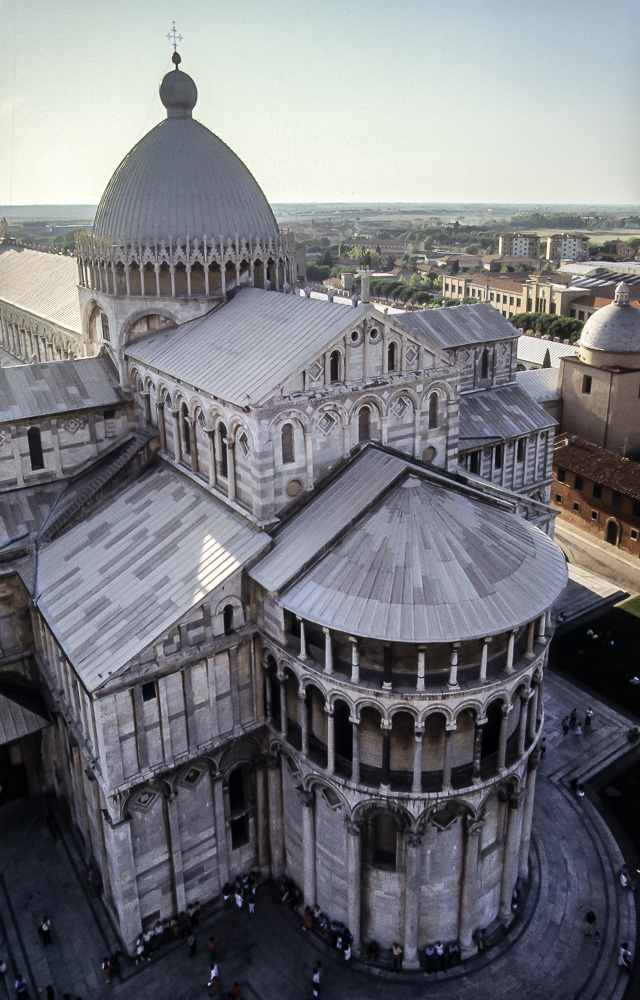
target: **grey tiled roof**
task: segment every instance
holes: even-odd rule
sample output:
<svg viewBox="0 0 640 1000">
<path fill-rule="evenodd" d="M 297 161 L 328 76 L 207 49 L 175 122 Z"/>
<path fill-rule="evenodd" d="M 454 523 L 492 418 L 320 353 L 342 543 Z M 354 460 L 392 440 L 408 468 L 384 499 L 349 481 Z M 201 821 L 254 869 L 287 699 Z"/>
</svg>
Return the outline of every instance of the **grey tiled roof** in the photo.
<svg viewBox="0 0 640 1000">
<path fill-rule="evenodd" d="M 86 688 L 95 690 L 245 563 L 270 544 L 270 538 L 220 502 L 167 467 L 155 467 L 41 550 L 39 561 L 37 604 Z"/>
<path fill-rule="evenodd" d="M 0 693 L 0 747 L 47 727 L 51 724 L 49 720 L 34 712 L 5 695 Z"/>
<path fill-rule="evenodd" d="M 555 427 L 556 421 L 519 385 L 511 384 L 506 386 L 460 394 L 459 440 L 461 451 L 496 439 L 507 440 L 542 430 Z"/>
<path fill-rule="evenodd" d="M 275 547 L 250 574 L 259 582 L 286 581 L 278 601 L 290 611 L 318 624 L 356 635 L 402 642 L 443 642 L 483 636 L 518 626 L 549 608 L 565 586 L 567 575 L 564 556 L 546 534 L 496 502 L 479 498 L 460 484 L 448 483 L 399 460 L 381 480 L 375 504 L 366 485 L 372 481 L 376 463 L 385 471 L 384 453 L 374 451 L 367 462 L 355 461 L 336 479 L 319 512 L 324 497 L 312 498 L 300 515 L 295 515 L 275 539 Z M 333 539 L 314 535 L 313 513 L 318 524 L 329 520 L 335 526 Z M 296 577 L 292 552 L 297 544 L 304 553 Z M 403 464 L 405 475 L 388 482 Z M 352 522 L 341 530 L 348 515 Z"/>
<path fill-rule="evenodd" d="M 102 197 L 95 216 L 93 230 L 96 235 L 118 237 L 144 241 L 207 237 L 278 236 L 278 226 L 266 198 L 252 174 L 231 149 L 204 126 L 190 117 L 170 117 L 157 125 L 135 145 L 116 169 Z"/>
<path fill-rule="evenodd" d="M 421 334 L 425 340 L 443 349 L 448 349 L 463 346 L 512 339 L 518 335 L 518 331 L 488 302 L 406 313 L 393 317 L 398 323 L 415 333 Z"/>
<path fill-rule="evenodd" d="M 202 317 L 173 328 L 150 334 L 124 349 L 127 355 L 224 400 L 241 405 L 256 404 L 266 397 L 285 379 L 300 371 L 333 340 L 373 309 L 369 304 L 347 308 L 336 303 L 252 288 L 242 288 L 233 299 Z"/>
<path fill-rule="evenodd" d="M 528 370 L 516 373 L 517 384 L 535 401 L 540 403 L 549 400 L 560 399 L 560 395 L 557 390 L 558 386 L 559 369 L 552 367 L 547 369 L 541 368 Z"/>
<path fill-rule="evenodd" d="M 9 246 L 0 250 L 0 301 L 4 301 L 75 333 L 82 332 L 81 313 L 78 296 L 78 272 L 75 258 L 61 255 L 45 253 L 17 246 Z"/>
<path fill-rule="evenodd" d="M 528 335 L 520 335 L 518 339 L 517 352 L 518 360 L 542 365 L 548 349 L 552 367 L 559 367 L 560 358 L 569 355 L 577 355 L 579 351 L 577 345 L 565 344 L 543 339 Z"/>
<path fill-rule="evenodd" d="M 116 370 L 107 357 L 92 358 L 0 368 L 0 423 L 117 404 L 125 398 L 120 390 Z"/>
<path fill-rule="evenodd" d="M 38 532 L 62 493 L 66 485 L 63 480 L 54 483 L 12 490 L 2 494 L 0 505 L 0 548 L 10 540 L 26 534 Z"/>
</svg>

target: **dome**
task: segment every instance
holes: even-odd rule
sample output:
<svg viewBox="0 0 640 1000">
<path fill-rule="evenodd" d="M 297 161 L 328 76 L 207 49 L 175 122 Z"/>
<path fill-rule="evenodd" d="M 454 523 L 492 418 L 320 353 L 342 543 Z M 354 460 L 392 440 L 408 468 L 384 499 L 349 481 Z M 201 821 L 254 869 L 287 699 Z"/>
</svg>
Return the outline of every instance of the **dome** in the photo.
<svg viewBox="0 0 640 1000">
<path fill-rule="evenodd" d="M 612 353 L 640 353 L 640 310 L 629 304 L 629 289 L 626 283 L 622 282 L 617 286 L 613 303 L 599 309 L 586 321 L 579 342 L 581 348 Z"/>
<path fill-rule="evenodd" d="M 514 513 L 414 476 L 410 476 L 396 486 L 288 588 L 284 587 L 280 603 L 295 615 L 348 634 L 395 642 L 448 642 L 472 639 L 516 628 L 546 611 L 565 587 L 567 572 L 563 554 L 546 534 Z M 251 574 L 265 587 L 264 567 L 276 565 L 279 553 L 277 546 Z M 305 553 L 304 534 L 292 528 L 292 535 Z M 286 559 L 286 530 L 283 538 Z"/>
<path fill-rule="evenodd" d="M 230 148 L 208 129 L 192 118 L 191 112 L 197 101 L 197 88 L 192 79 L 177 67 L 181 57 L 174 52 L 175 69 L 166 74 L 160 86 L 160 97 L 167 110 L 167 117 L 136 144 L 116 169 L 99 203 L 93 226 L 93 235 L 148 242 L 175 240 L 229 237 L 252 235 L 270 237 L 278 236 L 278 226 L 265 196 L 249 170 Z"/>
</svg>

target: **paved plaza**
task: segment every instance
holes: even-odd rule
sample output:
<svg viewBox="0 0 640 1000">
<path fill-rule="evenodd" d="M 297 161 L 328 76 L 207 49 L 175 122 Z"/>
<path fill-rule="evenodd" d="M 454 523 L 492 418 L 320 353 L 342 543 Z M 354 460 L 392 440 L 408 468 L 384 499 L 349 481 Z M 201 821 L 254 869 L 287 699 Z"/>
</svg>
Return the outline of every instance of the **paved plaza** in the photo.
<svg viewBox="0 0 640 1000">
<path fill-rule="evenodd" d="M 588 697 L 567 681 L 548 672 L 545 695 L 547 752 L 539 770 L 531 858 L 531 876 L 521 920 L 497 946 L 462 966 L 434 974 L 371 971 L 356 963 L 347 966 L 339 955 L 302 930 L 298 916 L 275 902 L 268 886 L 259 889 L 255 917 L 214 908 L 205 914 L 198 931 L 196 955 L 189 957 L 187 943 L 178 941 L 140 967 L 124 958 L 121 973 L 108 985 L 103 982 L 100 966 L 103 957 L 115 947 L 116 939 L 112 924 L 100 900 L 90 897 L 86 889 L 86 868 L 77 841 L 57 807 L 62 836 L 54 843 L 43 821 L 47 803 L 39 799 L 6 804 L 0 811 L 0 954 L 9 964 L 5 993 L 13 1000 L 15 972 L 26 975 L 33 1000 L 52 982 L 57 997 L 106 998 L 192 1000 L 206 997 L 208 972 L 207 938 L 214 934 L 225 995 L 237 979 L 243 985 L 243 996 L 257 1000 L 306 1000 L 311 997 L 311 973 L 318 958 L 326 969 L 322 995 L 330 1000 L 396 997 L 489 1000 L 517 997 L 521 1000 L 606 1000 L 622 997 L 629 980 L 616 966 L 620 941 L 635 942 L 634 896 L 621 888 L 616 874 L 623 860 L 616 842 L 589 797 L 580 801 L 570 787 L 571 778 L 587 779 L 628 750 L 628 719 Z M 595 709 L 591 736 L 562 735 L 560 720 L 575 705 L 582 714 L 589 701 Z M 583 917 L 590 908 L 595 911 L 602 940 L 599 949 L 583 932 Z M 36 928 L 46 914 L 52 919 L 52 944 L 43 947 Z"/>
</svg>

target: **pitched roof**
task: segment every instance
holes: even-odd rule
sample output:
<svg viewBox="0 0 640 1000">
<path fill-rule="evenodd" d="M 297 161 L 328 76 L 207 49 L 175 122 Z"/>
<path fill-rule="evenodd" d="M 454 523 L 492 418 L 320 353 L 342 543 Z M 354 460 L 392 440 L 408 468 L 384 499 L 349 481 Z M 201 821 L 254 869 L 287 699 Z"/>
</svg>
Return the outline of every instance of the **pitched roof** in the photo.
<svg viewBox="0 0 640 1000">
<path fill-rule="evenodd" d="M 165 466 L 153 468 L 40 551 L 37 604 L 86 688 L 94 691 L 144 649 L 154 638 L 163 634 L 228 577 L 271 544 L 269 537 L 224 504 Z"/>
<path fill-rule="evenodd" d="M 446 642 L 492 634 L 518 625 L 549 608 L 566 583 L 565 558 L 545 533 L 500 504 L 453 480 L 372 448 L 343 469 L 329 489 L 315 497 L 276 534 L 273 549 L 249 574 L 278 597 L 279 604 L 308 620 L 350 634 L 403 642 Z M 325 526 L 318 535 L 315 525 Z"/>
<path fill-rule="evenodd" d="M 522 334 L 518 337 L 517 354 L 518 360 L 542 365 L 548 349 L 552 367 L 559 367 L 560 358 L 569 355 L 576 355 L 580 352 L 577 345 L 560 343 L 550 340 L 545 340 L 529 335 Z"/>
<path fill-rule="evenodd" d="M 52 414 L 113 405 L 123 401 L 124 397 L 119 385 L 116 370 L 107 356 L 82 359 L 51 362 L 0 368 L 0 423 L 44 416 Z"/>
<path fill-rule="evenodd" d="M 518 335 L 517 331 L 494 307 L 487 303 L 476 304 L 419 311 L 400 314 L 394 317 L 395 321 L 412 332 L 419 334 L 428 342 L 445 350 L 461 346 L 512 339 Z"/>
<path fill-rule="evenodd" d="M 578 474 L 591 481 L 607 486 L 616 491 L 640 500 L 640 463 L 612 452 L 575 435 L 564 434 L 555 439 L 553 463 L 555 465 Z"/>
<path fill-rule="evenodd" d="M 77 261 L 73 257 L 46 253 L 12 245 L 0 250 L 0 303 L 3 301 L 75 333 L 82 333 L 81 313 L 77 289 L 78 279 Z"/>
<path fill-rule="evenodd" d="M 258 404 L 284 380 L 300 371 L 333 340 L 373 309 L 369 304 L 350 307 L 322 300 L 273 292 L 248 287 L 240 290 L 233 299 L 202 317 L 173 328 L 150 334 L 125 348 L 128 356 L 220 398 L 238 405 Z"/>
<path fill-rule="evenodd" d="M 461 394 L 460 401 L 459 436 L 459 446 L 461 451 L 488 444 L 490 441 L 511 439 L 554 427 L 556 422 L 526 391 L 515 383 L 500 387 Z"/>
<path fill-rule="evenodd" d="M 25 736 L 38 731 L 51 725 L 50 720 L 31 710 L 26 706 L 0 692 L 0 746 L 8 744 Z"/>
<path fill-rule="evenodd" d="M 550 368 L 537 368 L 516 373 L 517 383 L 531 398 L 540 403 L 551 400 L 562 398 L 557 390 L 558 386 L 559 370 L 552 367 Z"/>
</svg>

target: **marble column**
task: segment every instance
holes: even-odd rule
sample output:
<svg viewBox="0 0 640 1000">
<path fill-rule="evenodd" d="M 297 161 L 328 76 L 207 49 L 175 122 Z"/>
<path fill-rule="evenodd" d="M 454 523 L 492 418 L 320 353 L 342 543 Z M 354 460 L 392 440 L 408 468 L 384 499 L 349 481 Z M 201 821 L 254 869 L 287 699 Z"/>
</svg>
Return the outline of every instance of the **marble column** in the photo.
<svg viewBox="0 0 640 1000">
<path fill-rule="evenodd" d="M 485 682 L 487 677 L 488 655 L 488 646 L 491 641 L 491 637 L 485 637 L 481 639 L 481 659 L 479 676 L 479 680 L 482 684 Z"/>
<path fill-rule="evenodd" d="M 142 392 L 143 402 L 143 409 L 145 425 L 149 426 L 151 423 L 151 411 L 150 392 L 147 390 Z"/>
<path fill-rule="evenodd" d="M 528 696 L 520 696 L 520 714 L 518 726 L 518 739 L 517 748 L 518 756 L 522 756 L 525 749 L 526 727 L 528 708 Z"/>
<path fill-rule="evenodd" d="M 305 905 L 313 908 L 316 901 L 316 845 L 315 822 L 315 794 L 311 792 L 302 792 L 302 836 L 303 870 L 303 897 Z"/>
<path fill-rule="evenodd" d="M 390 644 L 383 644 L 383 677 L 382 690 L 392 690 L 392 652 Z"/>
<path fill-rule="evenodd" d="M 329 675 L 333 674 L 333 651 L 330 630 L 328 627 L 323 627 L 323 631 L 325 636 L 325 660 L 324 673 Z"/>
<path fill-rule="evenodd" d="M 333 709 L 325 706 L 326 719 L 327 757 L 327 771 L 332 775 L 335 771 L 335 726 Z"/>
<path fill-rule="evenodd" d="M 347 897 L 347 921 L 350 932 L 353 937 L 352 951 L 357 957 L 361 951 L 361 828 L 357 823 L 347 822 L 347 872 L 348 876 Z"/>
<path fill-rule="evenodd" d="M 180 413 L 179 409 L 171 409 L 171 415 L 173 419 L 173 448 L 174 458 L 176 462 L 180 462 L 182 456 L 181 447 L 181 439 L 179 422 L 180 418 Z"/>
<path fill-rule="evenodd" d="M 538 688 L 537 685 L 534 685 L 531 692 L 528 704 L 527 723 L 526 737 L 529 742 L 533 741 L 535 737 L 536 727 Z"/>
<path fill-rule="evenodd" d="M 197 423 L 196 418 L 192 417 L 188 419 L 189 430 L 190 460 L 191 470 L 195 475 L 199 470 L 197 444 Z"/>
<path fill-rule="evenodd" d="M 546 614 L 539 615 L 538 622 L 537 639 L 538 643 L 542 644 L 546 644 Z"/>
<path fill-rule="evenodd" d="M 412 793 L 419 794 L 422 790 L 422 769 L 423 731 L 416 729 L 414 735 L 414 753 L 413 768 Z"/>
<path fill-rule="evenodd" d="M 173 794 L 166 799 L 167 813 L 170 837 L 170 856 L 175 894 L 175 912 L 185 911 L 187 904 L 186 900 L 181 840 L 181 836 L 176 794 Z"/>
<path fill-rule="evenodd" d="M 451 790 L 452 786 L 452 748 L 451 744 L 453 732 L 455 732 L 455 723 L 453 728 L 446 727 L 444 737 L 442 781 L 443 785 L 443 791 Z"/>
<path fill-rule="evenodd" d="M 216 847 L 220 885 L 225 884 L 229 879 L 228 846 L 227 841 L 226 818 L 223 783 L 221 775 L 217 775 L 212 778 L 212 786 L 213 808 L 215 820 L 216 842 Z"/>
<path fill-rule="evenodd" d="M 476 719 L 475 723 L 472 768 L 472 784 L 479 784 L 481 780 L 482 740 L 483 736 L 483 727 L 486 723 L 486 718 L 484 719 Z"/>
<path fill-rule="evenodd" d="M 355 684 L 359 684 L 360 679 L 359 666 L 360 666 L 358 640 L 355 637 L 349 636 L 349 640 L 351 644 L 351 683 Z"/>
<path fill-rule="evenodd" d="M 299 622 L 300 632 L 300 644 L 299 659 L 306 661 L 308 657 L 306 639 L 306 635 L 305 622 L 300 616 L 296 616 L 297 621 Z"/>
<path fill-rule="evenodd" d="M 405 902 L 404 925 L 404 958 L 403 967 L 409 969 L 416 969 L 420 968 L 418 946 L 420 898 L 421 880 L 420 863 L 421 857 L 421 838 L 413 833 L 405 832 L 404 838 L 405 848 Z"/>
<path fill-rule="evenodd" d="M 536 729 L 539 729 L 542 723 L 544 712 L 543 699 L 544 681 L 542 676 L 537 684 L 538 692 L 536 707 Z"/>
<path fill-rule="evenodd" d="M 507 650 L 506 667 L 506 673 L 510 674 L 514 672 L 514 657 L 515 635 L 516 635 L 515 631 L 511 631 L 509 634 Z"/>
<path fill-rule="evenodd" d="M 416 686 L 416 691 L 423 691 L 425 688 L 425 678 L 426 656 L 426 647 L 419 645 L 418 650 L 417 677 Z"/>
<path fill-rule="evenodd" d="M 390 790 L 390 761 L 391 739 L 391 720 L 382 719 L 381 724 L 382 732 L 381 789 Z"/>
<path fill-rule="evenodd" d="M 266 764 L 262 763 L 256 768 L 256 800 L 258 835 L 258 863 L 261 874 L 265 878 L 269 876 L 270 862 L 269 837 L 269 818 Z"/>
<path fill-rule="evenodd" d="M 215 428 L 205 428 L 205 432 L 208 440 L 208 470 L 209 486 L 213 489 L 216 485 L 217 479 L 215 457 Z"/>
<path fill-rule="evenodd" d="M 300 704 L 301 732 L 301 752 L 307 757 L 309 753 L 309 721 L 308 708 L 306 700 L 306 692 L 303 688 L 299 690 Z"/>
<path fill-rule="evenodd" d="M 287 708 L 286 676 L 278 676 L 279 687 L 280 709 L 280 729 L 282 736 L 286 738 L 288 729 Z"/>
<path fill-rule="evenodd" d="M 536 619 L 529 621 L 527 628 L 527 633 L 526 648 L 524 656 L 528 659 L 533 659 L 535 655 L 534 648 L 536 629 Z"/>
<path fill-rule="evenodd" d="M 498 753 L 497 768 L 498 772 L 504 772 L 506 769 L 506 755 L 508 732 L 508 721 L 512 708 L 510 705 L 503 704 L 500 724 Z"/>
<path fill-rule="evenodd" d="M 455 642 L 450 644 L 450 669 L 448 683 L 449 688 L 459 688 L 457 677 L 458 661 L 458 651 L 461 643 Z"/>
<path fill-rule="evenodd" d="M 359 721 L 357 717 L 350 716 L 350 721 L 352 725 L 352 781 L 358 785 L 360 782 L 360 740 Z"/>
<path fill-rule="evenodd" d="M 235 460 L 235 441 L 227 435 L 225 444 L 227 451 L 227 470 L 228 474 L 227 479 L 228 499 L 233 503 L 236 499 L 236 483 Z"/>
<path fill-rule="evenodd" d="M 458 933 L 462 958 L 468 957 L 476 951 L 473 940 L 473 933 L 476 929 L 475 904 L 477 897 L 477 873 L 480 836 L 484 821 L 467 816 L 465 823 L 466 840 L 464 854 L 464 866 L 460 898 L 459 933 Z"/>
<path fill-rule="evenodd" d="M 526 790 L 524 798 L 518 865 L 518 877 L 526 881 L 529 873 L 529 852 L 537 771 L 540 761 L 540 756 L 535 750 L 529 758 Z"/>
<path fill-rule="evenodd" d="M 508 925 L 511 920 L 512 910 L 511 906 L 513 891 L 515 887 L 517 872 L 520 825 L 520 806 L 522 799 L 522 789 L 510 795 L 507 806 L 507 830 L 504 853 L 499 916 L 504 925 Z"/>
<path fill-rule="evenodd" d="M 278 879 L 284 872 L 285 855 L 284 844 L 284 826 L 282 780 L 279 760 L 274 755 L 268 759 L 269 814 L 271 858 L 271 876 Z"/>
</svg>

